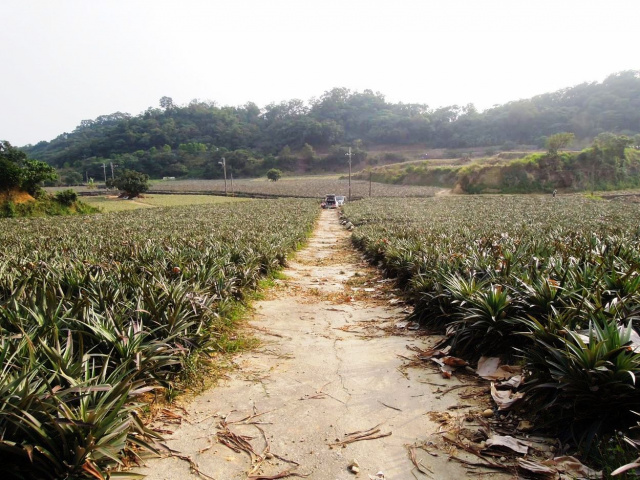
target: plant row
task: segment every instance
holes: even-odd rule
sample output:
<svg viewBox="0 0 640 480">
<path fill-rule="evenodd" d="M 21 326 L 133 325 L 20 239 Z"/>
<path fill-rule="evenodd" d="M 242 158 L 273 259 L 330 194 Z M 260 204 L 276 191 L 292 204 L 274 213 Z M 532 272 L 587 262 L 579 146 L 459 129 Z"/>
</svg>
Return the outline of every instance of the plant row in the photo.
<svg viewBox="0 0 640 480">
<path fill-rule="evenodd" d="M 354 244 L 403 286 L 414 305 L 413 318 L 429 329 L 447 334 L 453 353 L 473 360 L 485 355 L 517 357 L 525 367 L 525 401 L 538 410 L 549 423 L 587 440 L 603 430 L 626 424 L 640 404 L 640 358 L 636 331 L 640 301 L 640 209 L 638 205 L 606 202 L 577 197 L 536 197 L 496 196 L 492 197 L 442 197 L 431 199 L 403 199 L 368 200 L 344 206 L 344 213 L 356 227 L 352 237 Z"/>
<path fill-rule="evenodd" d="M 10 478 L 56 478 L 117 476 L 113 468 L 142 448 L 152 449 L 157 436 L 142 424 L 136 399 L 160 387 L 171 388 L 176 377 L 202 354 L 234 348 L 229 317 L 235 303 L 256 287 L 261 278 L 284 265 L 288 254 L 306 240 L 317 215 L 317 204 L 307 201 L 267 201 L 208 206 L 154 209 L 115 214 L 49 219 L 5 220 L 0 223 L 0 409 L 0 457 Z"/>
</svg>

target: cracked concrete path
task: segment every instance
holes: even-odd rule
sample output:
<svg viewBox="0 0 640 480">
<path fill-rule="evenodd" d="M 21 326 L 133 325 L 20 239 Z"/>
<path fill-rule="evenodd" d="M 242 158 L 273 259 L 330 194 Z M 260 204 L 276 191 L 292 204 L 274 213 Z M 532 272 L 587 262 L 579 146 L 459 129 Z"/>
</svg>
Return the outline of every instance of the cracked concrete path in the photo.
<svg viewBox="0 0 640 480">
<path fill-rule="evenodd" d="M 381 478 L 388 480 L 469 478 L 469 473 L 458 463 L 447 461 L 446 451 L 417 449 L 417 459 L 425 473 L 420 473 L 410 459 L 408 446 L 432 441 L 444 424 L 432 412 L 441 412 L 450 419 L 463 421 L 465 409 L 446 410 L 459 402 L 458 391 L 443 395 L 438 385 L 448 387 L 460 384 L 458 379 L 442 380 L 432 369 L 405 368 L 408 345 L 427 349 L 434 339 L 399 328 L 406 314 L 387 282 L 375 276 L 376 272 L 365 264 L 350 245 L 349 234 L 340 226 L 336 211 L 323 211 L 317 227 L 307 247 L 298 254 L 285 271 L 286 277 L 271 293 L 271 298 L 255 303 L 255 313 L 249 323 L 261 340 L 260 348 L 236 356 L 237 369 L 225 380 L 193 401 L 188 407 L 182 423 L 168 439 L 167 445 L 182 456 L 147 460 L 147 467 L 137 469 L 151 480 L 185 479 L 199 471 L 204 477 L 218 480 L 294 478 L 296 473 L 313 480 L 335 480 Z M 370 430 L 376 438 L 330 447 L 352 433 Z M 359 465 L 359 474 L 349 469 L 354 459 Z"/>
</svg>

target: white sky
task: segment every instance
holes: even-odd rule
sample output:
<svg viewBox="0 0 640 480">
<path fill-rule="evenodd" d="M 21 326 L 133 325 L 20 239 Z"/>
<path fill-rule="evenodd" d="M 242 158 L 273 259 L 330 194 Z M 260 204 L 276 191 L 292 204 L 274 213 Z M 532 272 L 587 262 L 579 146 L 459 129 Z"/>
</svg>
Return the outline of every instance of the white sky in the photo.
<svg viewBox="0 0 640 480">
<path fill-rule="evenodd" d="M 392 102 L 425 103 L 432 107 L 473 103 L 480 109 L 590 81 L 600 81 L 613 72 L 631 69 L 640 71 L 639 38 L 636 26 L 640 13 L 640 1 L 634 0 L 150 0 L 1 0 L 0 55 L 0 138 L 17 146 L 49 139 L 73 130 L 81 120 L 119 111 L 135 115 L 151 107 L 158 107 L 160 96 L 171 96 L 176 104 L 187 104 L 191 99 L 213 100 L 222 105 L 240 105 L 252 100 L 260 106 L 296 98 L 307 101 L 334 87 L 379 91 Z"/>
</svg>

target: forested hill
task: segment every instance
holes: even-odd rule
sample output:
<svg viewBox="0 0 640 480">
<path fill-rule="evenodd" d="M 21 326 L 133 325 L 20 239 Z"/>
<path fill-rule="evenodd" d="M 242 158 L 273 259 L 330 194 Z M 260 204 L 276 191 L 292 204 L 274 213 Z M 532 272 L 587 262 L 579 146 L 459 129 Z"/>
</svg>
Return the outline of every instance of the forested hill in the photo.
<svg viewBox="0 0 640 480">
<path fill-rule="evenodd" d="M 640 133 L 640 71 L 626 71 L 611 75 L 601 83 L 586 83 L 529 99 L 514 101 L 479 113 L 472 104 L 434 109 L 422 104 L 389 103 L 382 94 L 369 91 L 355 92 L 342 88 L 336 88 L 307 103 L 296 99 L 268 105 L 262 109 L 252 102 L 236 107 L 218 106 L 213 102 L 193 101 L 185 106 L 174 105 L 170 97 L 162 97 L 159 108 L 151 108 L 136 116 L 119 112 L 84 121 L 71 133 L 64 133 L 53 140 L 23 147 L 29 156 L 69 171 L 86 171 L 101 179 L 102 163 L 111 162 L 156 176 L 175 176 L 186 175 L 212 177 L 222 175 L 217 163 L 223 154 L 237 175 L 253 175 L 270 168 L 319 170 L 332 168 L 332 163 L 344 163 L 344 158 L 337 146 L 354 144 L 368 146 L 377 144 L 398 145 L 420 144 L 436 148 L 461 148 L 502 145 L 506 143 L 544 145 L 545 137 L 560 132 L 573 132 L 578 139 L 592 138 L 604 131 L 632 135 Z M 315 149 L 330 154 L 317 157 Z"/>
</svg>

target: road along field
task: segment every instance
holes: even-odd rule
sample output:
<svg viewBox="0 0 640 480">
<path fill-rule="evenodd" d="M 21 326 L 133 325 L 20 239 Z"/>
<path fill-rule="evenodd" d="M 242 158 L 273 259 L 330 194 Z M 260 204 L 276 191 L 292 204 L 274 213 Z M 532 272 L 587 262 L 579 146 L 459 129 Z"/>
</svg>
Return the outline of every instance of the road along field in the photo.
<svg viewBox="0 0 640 480">
<path fill-rule="evenodd" d="M 233 192 L 239 194 L 262 195 L 288 197 L 322 198 L 327 194 L 333 194 L 347 196 L 349 190 L 348 179 L 335 176 L 323 176 L 319 177 L 285 177 L 275 182 L 269 181 L 265 178 L 238 180 L 233 181 Z M 162 191 L 180 193 L 188 192 L 192 193 L 207 192 L 219 194 L 224 193 L 224 180 L 173 180 L 169 181 L 156 182 L 151 186 L 150 190 L 157 193 Z M 395 185 L 372 182 L 371 187 L 371 196 L 378 197 L 429 197 L 434 195 L 438 188 Z M 352 180 L 351 185 L 352 197 L 369 197 L 370 187 L 369 182 L 361 180 Z M 232 191 L 231 182 L 227 181 L 227 191 L 230 195 Z"/>
<path fill-rule="evenodd" d="M 450 353 L 476 362 L 481 356 L 503 356 L 524 365 L 525 383 L 502 396 L 520 401 L 544 423 L 573 446 L 594 437 L 605 438 L 615 429 L 624 430 L 638 421 L 633 413 L 640 404 L 640 338 L 636 331 L 640 324 L 640 206 L 571 196 L 480 196 L 466 197 L 444 196 L 431 199 L 372 199 L 346 205 L 343 212 L 354 225 L 353 243 L 404 287 L 414 306 L 411 318 L 434 332 L 447 333 Z"/>
<path fill-rule="evenodd" d="M 207 206 L 162 208 L 78 217 L 0 220 L 0 458 L 5 476 L 18 479 L 54 479 L 85 476 L 98 478 L 121 457 L 133 459 L 141 447 L 148 448 L 158 436 L 143 426 L 139 416 L 144 407 L 136 401 L 159 388 L 170 396 L 174 378 L 187 370 L 202 369 L 202 354 L 236 350 L 243 341 L 231 327 L 235 304 L 256 287 L 261 278 L 283 267 L 289 254 L 305 242 L 318 215 L 318 203 L 306 200 L 266 201 Z"/>
<path fill-rule="evenodd" d="M 479 428 L 475 414 L 464 420 L 468 412 L 483 410 L 472 398 L 486 390 L 489 385 L 456 379 L 443 380 L 437 369 L 408 368 L 408 358 L 416 352 L 407 348 L 427 349 L 435 340 L 407 329 L 405 310 L 389 285 L 351 249 L 348 233 L 338 222 L 337 211 L 323 211 L 317 228 L 308 245 L 290 263 L 271 298 L 255 303 L 255 312 L 247 327 L 261 338 L 260 348 L 236 357 L 237 370 L 215 388 L 194 400 L 185 410 L 176 410 L 156 426 L 172 432 L 166 445 L 175 451 L 164 458 L 146 460 L 147 468 L 138 469 L 149 480 L 185 479 L 193 472 L 218 480 L 291 478 L 301 476 L 314 480 L 344 480 L 354 478 L 397 480 L 434 478 L 445 479 L 469 478 L 463 464 L 447 460 L 452 448 L 443 443 L 442 433 L 459 431 L 459 422 L 466 422 L 466 428 Z M 482 470 L 483 478 L 510 478 L 506 475 Z M 463 450 L 454 456 L 471 461 Z M 459 393 L 467 394 L 467 400 L 460 400 Z"/>
</svg>

